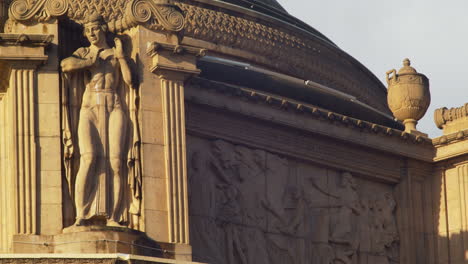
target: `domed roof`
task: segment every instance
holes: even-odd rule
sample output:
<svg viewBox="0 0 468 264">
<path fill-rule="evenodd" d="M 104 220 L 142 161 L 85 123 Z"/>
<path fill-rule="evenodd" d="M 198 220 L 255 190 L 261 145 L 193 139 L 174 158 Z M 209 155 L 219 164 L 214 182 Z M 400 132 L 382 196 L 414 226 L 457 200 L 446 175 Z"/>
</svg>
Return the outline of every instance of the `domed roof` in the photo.
<svg viewBox="0 0 468 264">
<path fill-rule="evenodd" d="M 186 16 L 188 20 L 183 36 L 193 39 L 198 39 L 216 45 L 206 45 L 211 54 L 204 60 L 200 60 L 201 78 L 227 84 L 259 90 L 279 95 L 313 105 L 348 116 L 391 127 L 398 127 L 402 125 L 394 121 L 387 104 L 387 90 L 380 80 L 361 63 L 341 49 L 320 32 L 291 15 L 275 0 L 192 0 Z"/>
</svg>

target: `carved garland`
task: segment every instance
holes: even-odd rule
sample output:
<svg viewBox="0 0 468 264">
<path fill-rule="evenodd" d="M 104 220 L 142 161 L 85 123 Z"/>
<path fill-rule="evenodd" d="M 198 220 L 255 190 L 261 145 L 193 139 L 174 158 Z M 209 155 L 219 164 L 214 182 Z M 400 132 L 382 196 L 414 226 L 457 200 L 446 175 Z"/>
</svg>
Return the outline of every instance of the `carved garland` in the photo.
<svg viewBox="0 0 468 264">
<path fill-rule="evenodd" d="M 184 16 L 178 7 L 167 1 L 137 0 L 128 1 L 124 0 L 115 0 L 111 6 L 107 0 L 84 0 L 80 1 L 64 0 L 38 0 L 34 1 L 22 0 L 14 0 L 10 6 L 9 11 L 9 18 L 19 22 L 44 22 L 67 14 L 69 18 L 82 24 L 87 15 L 94 12 L 99 12 L 108 23 L 110 31 L 116 33 L 121 32 L 132 27 L 140 24 L 154 30 L 163 30 L 176 32 L 180 31 L 184 28 L 185 22 Z"/>
</svg>

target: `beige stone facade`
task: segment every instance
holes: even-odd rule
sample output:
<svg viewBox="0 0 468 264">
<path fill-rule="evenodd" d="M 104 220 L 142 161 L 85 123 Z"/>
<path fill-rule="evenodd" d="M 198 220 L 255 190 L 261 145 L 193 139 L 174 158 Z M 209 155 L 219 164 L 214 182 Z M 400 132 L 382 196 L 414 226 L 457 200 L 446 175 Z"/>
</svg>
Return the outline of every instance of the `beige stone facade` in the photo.
<svg viewBox="0 0 468 264">
<path fill-rule="evenodd" d="M 388 71 L 389 92 L 371 72 L 316 30 L 290 16 L 273 0 L 246 7 L 242 1 L 181 0 L 175 1 L 137 0 L 79 0 L 0 1 L 3 30 L 0 34 L 0 263 L 151 263 L 276 264 L 337 263 L 376 264 L 399 263 L 465 263 L 467 259 L 465 238 L 468 227 L 466 195 L 468 182 L 467 107 L 436 110 L 435 125 L 445 130 L 442 137 L 431 139 L 416 129 L 416 123 L 424 114 L 430 102 L 429 80 L 410 66 L 409 59 L 399 72 Z"/>
</svg>

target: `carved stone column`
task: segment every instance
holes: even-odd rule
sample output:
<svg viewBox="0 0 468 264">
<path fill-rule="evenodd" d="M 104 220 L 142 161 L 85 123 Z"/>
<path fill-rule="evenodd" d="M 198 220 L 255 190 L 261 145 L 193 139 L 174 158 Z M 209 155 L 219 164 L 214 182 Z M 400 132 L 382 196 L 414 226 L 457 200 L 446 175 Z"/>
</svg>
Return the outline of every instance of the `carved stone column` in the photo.
<svg viewBox="0 0 468 264">
<path fill-rule="evenodd" d="M 188 78 L 201 72 L 196 66 L 196 62 L 197 56 L 203 56 L 204 50 L 179 45 L 165 44 L 153 42 L 149 47 L 147 52 L 152 59 L 150 68 L 151 72 L 159 76 L 161 81 L 164 128 L 165 162 L 167 185 L 169 243 L 189 244 L 189 237 L 187 183 L 186 160 L 185 116 L 184 103 L 184 82 Z"/>
<path fill-rule="evenodd" d="M 44 53 L 45 46 L 49 44 L 53 37 L 46 35 L 37 35 L 33 36 L 17 34 L 1 34 L 0 49 L 0 75 L 3 79 L 0 83 L 1 101 L 0 116 L 3 120 L 1 125 L 2 141 L 3 145 L 0 149 L 1 163 L 3 167 L 0 171 L 2 179 L 0 189 L 2 201 L 0 205 L 0 223 L 5 229 L 0 232 L 2 246 L 0 251 L 7 251 L 11 246 L 12 234 L 25 235 L 38 234 L 38 218 L 37 205 L 38 193 L 36 156 L 37 150 L 36 141 L 37 113 L 36 109 L 37 97 L 37 67 L 49 58 Z"/>
<path fill-rule="evenodd" d="M 36 234 L 37 228 L 36 200 L 37 196 L 36 191 L 37 187 L 36 182 L 36 152 L 34 106 L 34 91 L 35 65 L 28 62 L 14 62 L 12 65 L 10 81 L 10 89 L 12 89 L 12 97 L 11 106 L 13 137 L 12 151 L 17 153 L 12 156 L 12 167 L 13 175 L 16 175 L 15 183 L 16 197 L 15 204 L 17 221 L 16 222 L 16 234 Z"/>
</svg>

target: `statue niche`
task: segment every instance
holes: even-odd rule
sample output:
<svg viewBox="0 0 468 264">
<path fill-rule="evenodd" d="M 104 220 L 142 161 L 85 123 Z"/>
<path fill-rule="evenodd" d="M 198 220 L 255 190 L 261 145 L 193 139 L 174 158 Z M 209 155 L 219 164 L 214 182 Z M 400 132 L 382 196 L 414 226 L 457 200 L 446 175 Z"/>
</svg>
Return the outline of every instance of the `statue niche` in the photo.
<svg viewBox="0 0 468 264">
<path fill-rule="evenodd" d="M 84 33 L 91 46 L 78 48 L 71 56 L 62 60 L 61 64 L 63 75 L 63 125 L 64 161 L 69 190 L 76 209 L 75 226 L 90 225 L 128 226 L 137 229 L 141 202 L 141 173 L 139 153 L 140 142 L 136 108 L 137 91 L 132 78 L 132 73 L 129 65 L 130 59 L 125 56 L 121 38 L 117 37 L 110 41 L 107 25 L 101 16 L 92 13 L 84 24 Z"/>
</svg>

